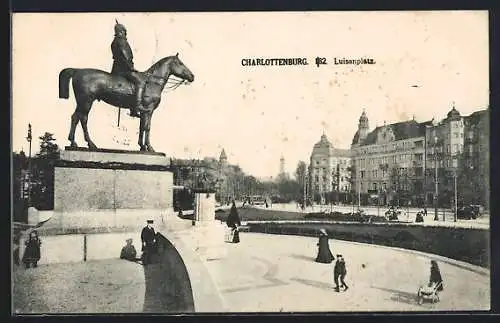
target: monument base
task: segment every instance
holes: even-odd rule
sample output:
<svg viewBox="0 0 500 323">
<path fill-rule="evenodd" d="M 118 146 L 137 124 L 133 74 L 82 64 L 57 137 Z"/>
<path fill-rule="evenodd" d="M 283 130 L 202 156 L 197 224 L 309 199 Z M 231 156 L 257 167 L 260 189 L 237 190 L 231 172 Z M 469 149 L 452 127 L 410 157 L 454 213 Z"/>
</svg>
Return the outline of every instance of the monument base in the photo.
<svg viewBox="0 0 500 323">
<path fill-rule="evenodd" d="M 168 169 L 171 160 L 161 153 L 144 153 L 108 150 L 90 151 L 83 149 L 72 149 L 61 151 L 60 158 L 54 166 L 54 213 L 49 226 L 58 226 L 62 229 L 93 229 L 97 228 L 120 229 L 128 228 L 136 230 L 143 227 L 148 219 L 154 220 L 156 225 L 165 225 L 169 217 L 173 215 L 173 174 Z"/>
</svg>

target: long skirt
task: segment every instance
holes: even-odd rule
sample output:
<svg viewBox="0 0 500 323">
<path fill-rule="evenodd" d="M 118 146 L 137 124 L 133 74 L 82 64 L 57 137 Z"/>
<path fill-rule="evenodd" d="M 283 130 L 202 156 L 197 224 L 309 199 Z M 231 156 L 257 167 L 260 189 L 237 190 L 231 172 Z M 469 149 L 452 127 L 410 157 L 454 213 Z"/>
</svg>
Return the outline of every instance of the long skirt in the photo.
<svg viewBox="0 0 500 323">
<path fill-rule="evenodd" d="M 239 235 L 239 231 L 238 230 L 234 230 L 233 234 L 233 238 L 232 242 L 235 243 L 239 243 L 240 241 Z"/>
</svg>

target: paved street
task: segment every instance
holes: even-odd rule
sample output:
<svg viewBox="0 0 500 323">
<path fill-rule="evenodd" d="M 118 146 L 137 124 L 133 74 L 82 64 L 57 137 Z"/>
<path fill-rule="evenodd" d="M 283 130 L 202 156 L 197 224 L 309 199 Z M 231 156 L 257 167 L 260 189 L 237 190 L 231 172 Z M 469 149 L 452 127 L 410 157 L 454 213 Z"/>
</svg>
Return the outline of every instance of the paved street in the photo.
<svg viewBox="0 0 500 323">
<path fill-rule="evenodd" d="M 434 221 L 434 209 L 428 209 L 428 215 L 424 219 L 424 223 L 420 223 L 422 225 L 450 226 L 467 227 L 489 228 L 489 214 L 485 214 L 479 218 L 474 220 L 470 220 L 458 219 L 456 223 L 454 220 L 453 214 L 450 210 L 438 209 L 439 221 Z M 351 205 L 339 206 L 316 205 L 311 207 L 307 207 L 303 212 L 295 203 L 290 203 L 286 204 L 272 204 L 267 210 L 279 211 L 296 212 L 300 213 L 319 212 L 323 211 L 328 212 L 335 211 L 345 213 L 353 212 L 353 208 Z M 408 213 L 408 208 L 401 208 L 400 210 L 405 213 L 398 219 L 401 221 L 407 221 L 415 223 L 415 217 L 417 212 L 422 209 L 410 208 Z M 387 209 L 370 206 L 362 206 L 361 208 L 369 215 L 378 215 L 383 216 Z M 252 206 L 261 209 L 267 209 L 264 205 Z M 443 221 L 443 212 L 445 215 L 445 221 Z"/>
<path fill-rule="evenodd" d="M 348 272 L 346 282 L 350 287 L 349 291 L 337 293 L 333 292 L 332 277 L 333 264 L 320 264 L 315 262 L 317 238 L 305 237 L 269 235 L 253 233 L 241 233 L 241 244 L 227 244 L 228 258 L 206 262 L 207 266 L 229 310 L 233 312 L 282 311 L 393 311 L 462 310 L 488 310 L 490 301 L 489 288 L 490 284 L 489 271 L 472 266 L 463 266 L 458 263 L 445 263 L 437 256 L 446 289 L 441 293 L 441 303 L 417 305 L 415 297 L 418 286 L 428 281 L 430 256 L 421 254 L 362 244 L 334 240 L 330 242 L 334 254 L 341 253 L 346 258 Z M 25 270 L 21 268 L 14 271 L 14 308 L 21 313 L 60 313 L 79 312 L 83 313 L 138 312 L 142 311 L 145 290 L 143 268 L 138 264 L 116 259 L 81 263 L 43 265 L 36 269 Z"/>
</svg>

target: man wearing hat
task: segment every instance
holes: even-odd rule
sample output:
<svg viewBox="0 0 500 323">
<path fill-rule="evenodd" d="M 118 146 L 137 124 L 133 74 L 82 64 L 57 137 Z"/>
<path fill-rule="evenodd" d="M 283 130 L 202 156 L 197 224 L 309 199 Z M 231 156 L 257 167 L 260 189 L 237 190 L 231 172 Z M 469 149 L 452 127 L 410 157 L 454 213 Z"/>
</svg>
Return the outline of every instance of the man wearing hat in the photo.
<svg viewBox="0 0 500 323">
<path fill-rule="evenodd" d="M 145 82 L 141 77 L 139 73 L 135 70 L 133 60 L 133 54 L 130 46 L 127 40 L 127 31 L 124 25 L 120 24 L 117 20 L 114 29 L 115 35 L 111 45 L 111 49 L 113 56 L 113 60 L 114 60 L 111 73 L 113 74 L 120 75 L 126 78 L 134 84 L 136 92 L 136 105 L 130 107 L 130 116 L 135 117 L 139 117 L 138 112 L 144 110 L 142 103 Z"/>
<path fill-rule="evenodd" d="M 337 254 L 337 260 L 335 264 L 334 271 L 335 291 L 338 292 L 340 291 L 340 285 L 344 288 L 344 292 L 345 291 L 349 288 L 348 287 L 345 282 L 344 279 L 347 273 L 344 259 L 342 255 L 341 254 Z M 339 279 L 340 281 L 341 285 L 339 283 Z"/>
<path fill-rule="evenodd" d="M 151 257 L 155 250 L 156 236 L 155 230 L 152 226 L 153 222 L 153 220 L 147 220 L 147 226 L 142 229 L 141 236 L 143 256 L 143 264 L 149 264 L 151 259 Z"/>
</svg>

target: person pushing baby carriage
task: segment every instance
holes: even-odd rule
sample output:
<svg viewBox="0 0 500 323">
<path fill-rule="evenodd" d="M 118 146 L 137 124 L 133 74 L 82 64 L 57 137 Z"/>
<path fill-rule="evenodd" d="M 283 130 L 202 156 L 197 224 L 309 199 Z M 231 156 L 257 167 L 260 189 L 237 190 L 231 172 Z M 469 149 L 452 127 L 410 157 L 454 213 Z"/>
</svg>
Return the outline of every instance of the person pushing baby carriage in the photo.
<svg viewBox="0 0 500 323">
<path fill-rule="evenodd" d="M 442 277 L 437 263 L 434 259 L 431 262 L 430 276 L 429 283 L 425 286 L 420 286 L 418 290 L 417 295 L 418 303 L 421 304 L 426 300 L 429 300 L 434 303 L 439 301 L 439 292 L 444 290 Z"/>
</svg>

